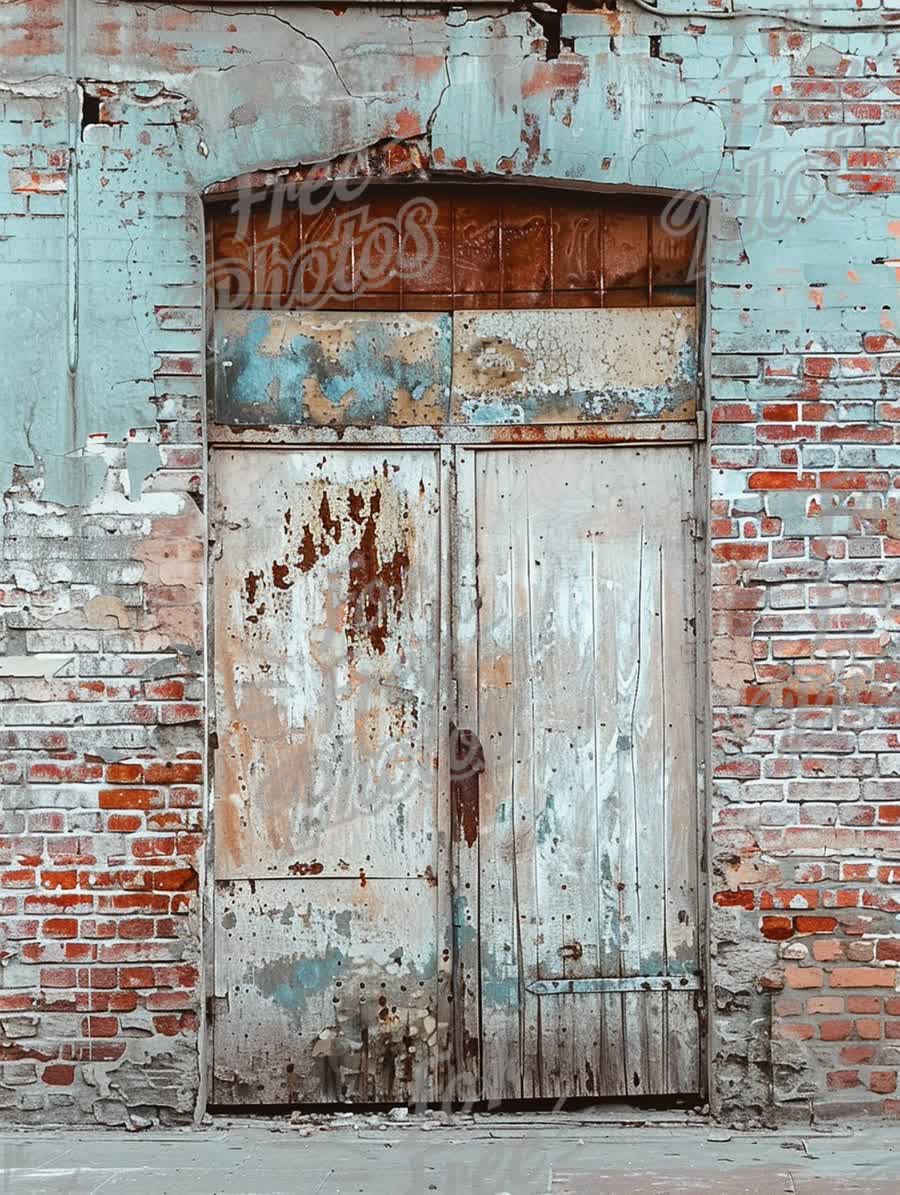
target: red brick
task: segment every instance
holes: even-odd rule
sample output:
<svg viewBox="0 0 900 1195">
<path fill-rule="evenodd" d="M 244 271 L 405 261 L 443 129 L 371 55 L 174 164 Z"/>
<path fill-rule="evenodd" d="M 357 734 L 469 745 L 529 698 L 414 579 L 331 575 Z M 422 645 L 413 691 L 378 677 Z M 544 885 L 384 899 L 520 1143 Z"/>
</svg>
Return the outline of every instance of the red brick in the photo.
<svg viewBox="0 0 900 1195">
<path fill-rule="evenodd" d="M 763 936 L 771 940 L 785 940 L 793 935 L 793 923 L 791 917 L 771 916 L 764 916 L 761 920 L 761 928 Z"/>
<path fill-rule="evenodd" d="M 144 770 L 142 765 L 134 763 L 118 763 L 107 765 L 105 776 L 106 782 L 118 785 L 136 783 L 141 783 L 144 778 Z"/>
<path fill-rule="evenodd" d="M 881 1038 L 881 1021 L 873 1019 L 861 1019 L 856 1021 L 856 1030 L 858 1037 L 862 1040 L 877 1040 Z"/>
<path fill-rule="evenodd" d="M 119 1026 L 118 1018 L 106 1016 L 88 1016 L 82 1022 L 82 1033 L 87 1037 L 109 1038 L 117 1035 Z"/>
<path fill-rule="evenodd" d="M 855 1070 L 842 1070 L 828 1073 L 826 1079 L 828 1089 L 847 1089 L 858 1086 L 860 1081 L 859 1076 L 859 1072 Z"/>
<path fill-rule="evenodd" d="M 146 768 L 146 781 L 150 784 L 166 785 L 175 784 L 197 784 L 202 782 L 203 772 L 202 764 L 191 762 L 173 762 L 161 764 L 157 763 L 148 764 Z"/>
<path fill-rule="evenodd" d="M 875 1055 L 875 1050 L 873 1046 L 855 1045 L 842 1048 L 839 1054 L 840 1061 L 851 1066 L 864 1065 L 871 1062 Z"/>
<path fill-rule="evenodd" d="M 824 977 L 821 968 L 813 967 L 801 967 L 789 964 L 785 969 L 785 980 L 791 988 L 800 989 L 818 987 L 822 986 Z"/>
<path fill-rule="evenodd" d="M 192 868 L 175 868 L 156 872 L 152 875 L 152 885 L 155 890 L 176 891 L 195 891 L 198 887 L 198 873 Z"/>
<path fill-rule="evenodd" d="M 49 937 L 58 938 L 72 938 L 78 935 L 78 921 L 74 918 L 47 918 L 42 925 L 42 932 Z"/>
<path fill-rule="evenodd" d="M 46 1084 L 54 1086 L 68 1086 L 74 1082 L 75 1074 L 75 1067 L 70 1064 L 57 1063 L 45 1066 L 41 1073 L 41 1079 Z"/>
<path fill-rule="evenodd" d="M 110 832 L 129 833 L 142 829 L 143 820 L 140 814 L 110 814 L 107 819 L 107 828 Z"/>
<path fill-rule="evenodd" d="M 844 1040 L 850 1037 L 853 1030 L 853 1025 L 851 1021 L 847 1020 L 840 1020 L 838 1021 L 832 1021 L 822 1022 L 819 1027 L 821 1039 L 827 1041 L 833 1041 Z"/>
<path fill-rule="evenodd" d="M 869 1079 L 869 1087 L 871 1091 L 881 1094 L 889 1094 L 895 1091 L 897 1086 L 897 1071 L 880 1070 L 870 1072 Z"/>
<path fill-rule="evenodd" d="M 880 998 L 876 996 L 860 995 L 849 995 L 846 1000 L 847 1010 L 852 1013 L 859 1014 L 879 1014 L 881 1011 L 882 1003 Z"/>
<path fill-rule="evenodd" d="M 832 917 L 813 916 L 799 915 L 794 918 L 794 925 L 797 933 L 805 934 L 832 933 L 837 927 L 838 923 L 836 918 Z"/>
<path fill-rule="evenodd" d="M 115 788 L 102 791 L 99 796 L 99 804 L 101 809 L 123 810 L 146 810 L 161 806 L 163 802 L 162 797 L 157 789 Z"/>
<path fill-rule="evenodd" d="M 895 979 L 895 973 L 890 969 L 884 969 L 868 967 L 850 967 L 833 970 L 829 978 L 830 987 L 894 987 Z"/>
</svg>

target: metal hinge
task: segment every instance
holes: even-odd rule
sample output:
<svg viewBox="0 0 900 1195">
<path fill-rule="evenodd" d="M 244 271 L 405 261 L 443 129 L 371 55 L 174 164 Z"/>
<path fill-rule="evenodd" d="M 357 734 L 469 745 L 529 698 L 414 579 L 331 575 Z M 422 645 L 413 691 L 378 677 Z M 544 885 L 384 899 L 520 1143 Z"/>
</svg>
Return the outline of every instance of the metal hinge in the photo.
<svg viewBox="0 0 900 1195">
<path fill-rule="evenodd" d="M 221 1007 L 223 1004 L 227 1006 L 228 1000 L 228 996 L 212 995 L 208 995 L 205 1000 L 206 1019 L 210 1022 L 214 1020 L 217 1007 Z"/>
</svg>

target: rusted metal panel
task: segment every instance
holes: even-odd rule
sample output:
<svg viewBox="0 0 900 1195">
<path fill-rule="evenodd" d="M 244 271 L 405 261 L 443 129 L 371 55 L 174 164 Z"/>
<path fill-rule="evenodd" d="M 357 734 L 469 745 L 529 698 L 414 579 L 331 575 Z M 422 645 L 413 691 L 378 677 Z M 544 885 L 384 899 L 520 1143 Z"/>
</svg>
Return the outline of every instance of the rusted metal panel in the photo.
<svg viewBox="0 0 900 1195">
<path fill-rule="evenodd" d="M 477 653 L 465 656 L 475 674 L 464 687 L 485 752 L 479 815 L 481 1008 L 484 1099 L 699 1092 L 699 1023 L 691 992 L 701 971 L 698 920 L 697 800 L 693 717 L 695 689 L 691 521 L 692 454 L 678 448 L 570 448 L 475 452 L 477 607 L 461 617 L 476 624 Z"/>
<path fill-rule="evenodd" d="M 429 310 L 675 306 L 692 307 L 696 299 L 698 211 L 683 197 L 594 194 L 516 186 L 464 188 L 442 185 L 368 186 L 362 194 L 338 195 L 325 207 L 319 198 L 324 169 L 320 163 L 233 185 L 237 197 L 210 205 L 211 278 L 218 305 L 253 309 Z M 252 206 L 239 199 L 259 182 Z M 425 162 L 397 162 L 418 172 Z"/>
<path fill-rule="evenodd" d="M 216 884 L 215 929 L 217 942 L 216 991 L 220 995 L 214 1027 L 213 1102 L 228 1104 L 427 1101 L 435 1099 L 435 1070 L 445 1051 L 446 1025 L 439 1024 L 435 888 L 425 880 L 375 879 L 371 880 L 227 881 Z"/>
<path fill-rule="evenodd" d="M 564 423 L 573 421 L 662 420 L 694 420 L 697 409 L 696 319 L 692 311 L 662 308 L 637 310 L 561 310 L 459 312 L 454 315 L 451 420 L 455 423 L 476 424 Z"/>
<path fill-rule="evenodd" d="M 446 422 L 449 402 L 451 322 L 448 314 L 402 313 L 369 314 L 354 312 L 253 312 L 221 310 L 216 317 L 215 417 L 220 422 L 241 425 L 297 424 L 316 427 L 437 424 Z"/>
<path fill-rule="evenodd" d="M 699 411 L 696 421 L 642 421 L 595 423 L 556 423 L 459 425 L 363 428 L 359 427 L 304 428 L 288 425 L 261 427 L 214 426 L 210 431 L 210 442 L 214 447 L 259 446 L 279 446 L 296 444 L 300 438 L 304 444 L 349 447 L 355 445 L 364 447 L 405 445 L 418 447 L 516 445 L 524 446 L 593 444 L 598 445 L 692 443 L 705 436 L 703 412 Z"/>
</svg>

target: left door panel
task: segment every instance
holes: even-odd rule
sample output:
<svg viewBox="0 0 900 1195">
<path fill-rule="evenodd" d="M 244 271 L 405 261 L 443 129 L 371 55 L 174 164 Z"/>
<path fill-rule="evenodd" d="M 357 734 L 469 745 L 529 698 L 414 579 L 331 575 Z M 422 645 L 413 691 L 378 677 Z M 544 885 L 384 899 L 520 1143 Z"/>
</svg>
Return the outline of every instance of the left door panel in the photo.
<svg viewBox="0 0 900 1195">
<path fill-rule="evenodd" d="M 215 827 L 213 1101 L 222 1104 L 431 1099 L 446 1032 L 439 991 L 446 946 L 438 931 L 441 701 L 441 467 L 434 451 L 217 449 L 212 467 L 215 488 L 212 615 L 215 661 L 214 823 Z"/>
</svg>

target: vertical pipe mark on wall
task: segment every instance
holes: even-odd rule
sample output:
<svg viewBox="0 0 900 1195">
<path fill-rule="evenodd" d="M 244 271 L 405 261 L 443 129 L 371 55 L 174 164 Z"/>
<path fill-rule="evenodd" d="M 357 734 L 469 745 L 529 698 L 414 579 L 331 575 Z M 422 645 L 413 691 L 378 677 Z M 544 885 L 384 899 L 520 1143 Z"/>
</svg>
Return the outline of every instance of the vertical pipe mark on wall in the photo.
<svg viewBox="0 0 900 1195">
<path fill-rule="evenodd" d="M 70 449 L 78 448 L 80 441 L 77 404 L 77 375 L 79 350 L 78 335 L 79 250 L 78 225 L 78 181 L 77 152 L 81 129 L 81 109 L 83 90 L 79 83 L 78 0 L 69 0 L 66 10 L 66 56 L 67 86 L 68 180 L 66 202 L 66 273 L 67 295 L 67 389 L 71 438 Z"/>
</svg>

